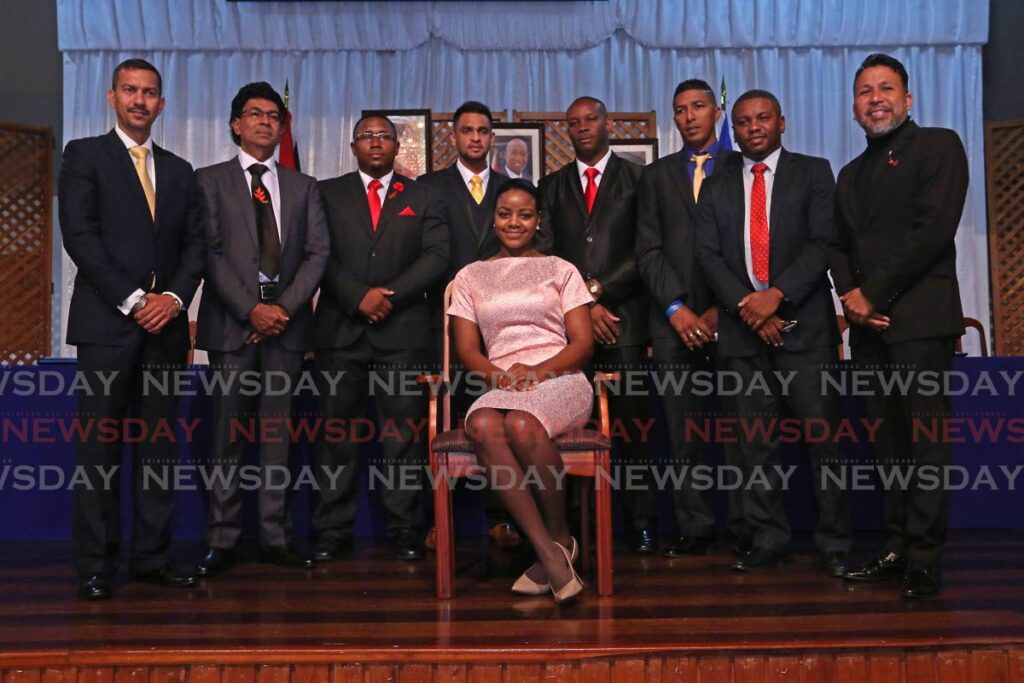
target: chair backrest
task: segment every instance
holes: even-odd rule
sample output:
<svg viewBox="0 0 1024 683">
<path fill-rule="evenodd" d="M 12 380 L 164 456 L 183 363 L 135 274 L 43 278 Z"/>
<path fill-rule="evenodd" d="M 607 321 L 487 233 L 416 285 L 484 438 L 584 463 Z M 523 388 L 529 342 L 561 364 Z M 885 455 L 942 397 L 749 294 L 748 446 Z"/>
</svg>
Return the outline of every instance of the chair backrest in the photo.
<svg viewBox="0 0 1024 683">
<path fill-rule="evenodd" d="M 963 323 L 965 330 L 965 336 L 968 329 L 974 329 L 978 332 L 980 348 L 980 356 L 984 357 L 988 357 L 988 350 L 985 332 L 981 322 L 973 318 L 967 317 L 963 317 Z M 956 351 L 963 353 L 962 337 L 957 339 L 956 346 Z"/>
<path fill-rule="evenodd" d="M 443 332 L 442 381 L 445 387 L 451 387 L 451 365 L 450 361 L 451 347 L 450 317 L 448 313 L 452 297 L 454 280 L 445 287 L 443 299 Z M 445 390 L 442 397 L 442 430 L 447 431 L 451 429 L 451 398 L 450 391 Z"/>
</svg>

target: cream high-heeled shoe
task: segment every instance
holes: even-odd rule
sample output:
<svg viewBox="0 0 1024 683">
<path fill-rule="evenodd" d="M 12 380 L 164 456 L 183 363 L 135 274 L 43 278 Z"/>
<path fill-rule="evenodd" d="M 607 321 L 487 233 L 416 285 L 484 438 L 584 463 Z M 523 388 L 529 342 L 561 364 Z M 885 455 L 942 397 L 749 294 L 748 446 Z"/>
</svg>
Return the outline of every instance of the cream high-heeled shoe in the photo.
<svg viewBox="0 0 1024 683">
<path fill-rule="evenodd" d="M 572 574 L 572 578 L 566 584 L 556 591 L 552 585 L 551 588 L 555 602 L 560 605 L 568 603 L 574 600 L 584 590 L 584 585 L 575 570 L 570 552 L 563 546 L 555 541 L 555 544 L 564 555 L 568 563 L 569 568 Z"/>
<path fill-rule="evenodd" d="M 539 583 L 533 580 L 527 575 L 528 569 L 515 582 L 512 587 L 512 592 L 521 595 L 542 595 L 551 591 L 551 586 L 547 583 Z M 570 563 L 574 563 L 578 557 L 579 547 L 575 538 L 571 536 L 572 548 L 570 556 Z"/>
</svg>

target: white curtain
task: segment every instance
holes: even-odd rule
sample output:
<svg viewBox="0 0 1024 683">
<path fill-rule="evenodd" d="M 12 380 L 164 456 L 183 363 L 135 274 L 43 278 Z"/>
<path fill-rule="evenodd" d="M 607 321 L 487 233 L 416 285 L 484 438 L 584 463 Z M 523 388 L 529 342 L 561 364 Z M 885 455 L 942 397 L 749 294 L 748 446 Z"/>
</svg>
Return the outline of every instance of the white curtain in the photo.
<svg viewBox="0 0 1024 683">
<path fill-rule="evenodd" d="M 450 112 L 466 99 L 480 99 L 498 110 L 561 111 L 579 94 L 601 97 L 613 111 L 657 111 L 660 150 L 663 155 L 681 147 L 670 114 L 672 90 L 681 79 L 701 76 L 716 86 L 725 78 L 731 99 L 749 88 L 765 88 L 778 95 L 787 119 L 786 148 L 829 158 L 835 172 L 863 149 L 863 135 L 851 116 L 853 71 L 867 54 L 882 50 L 906 63 L 915 100 L 912 115 L 921 125 L 953 128 L 965 142 L 971 170 L 971 185 L 958 237 L 958 263 L 965 314 L 990 326 L 983 156 L 981 50 L 988 33 L 988 3 L 953 0 L 611 0 L 607 2 L 277 2 L 237 3 L 220 0 L 58 0 L 59 43 L 64 57 L 64 140 L 103 133 L 115 123 L 105 99 L 113 66 L 127 57 L 146 57 L 162 71 L 167 106 L 154 129 L 154 141 L 202 167 L 236 154 L 227 131 L 230 100 L 240 85 L 266 79 L 280 90 L 288 80 L 302 170 L 324 179 L 356 168 L 348 147 L 351 126 L 364 108 L 425 108 Z M 65 321 L 74 268 L 63 256 L 62 317 Z M 74 348 L 63 346 L 63 355 L 74 355 Z"/>
</svg>

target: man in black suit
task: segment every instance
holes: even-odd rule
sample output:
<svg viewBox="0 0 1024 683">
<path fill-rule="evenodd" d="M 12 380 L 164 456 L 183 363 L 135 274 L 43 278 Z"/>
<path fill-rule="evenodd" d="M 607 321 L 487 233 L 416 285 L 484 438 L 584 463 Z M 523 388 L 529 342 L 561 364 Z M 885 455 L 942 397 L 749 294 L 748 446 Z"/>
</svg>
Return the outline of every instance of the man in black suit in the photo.
<svg viewBox="0 0 1024 683">
<path fill-rule="evenodd" d="M 143 373 L 173 371 L 184 367 L 189 343 L 188 315 L 180 315 L 194 296 L 204 266 L 204 244 L 200 195 L 190 164 L 152 143 L 151 128 L 164 106 L 160 73 L 148 62 L 133 58 L 116 66 L 107 98 L 118 119 L 115 128 L 104 136 L 72 140 L 65 149 L 58 191 L 60 221 L 65 249 L 78 268 L 67 323 L 67 343 L 78 346 L 78 369 L 90 381 L 101 373 L 117 373 L 108 391 L 79 394 L 79 417 L 124 419 L 132 410 L 151 427 L 175 420 L 177 397 L 152 390 L 141 391 Z M 76 463 L 90 475 L 90 485 L 75 489 L 72 535 L 74 564 L 80 579 L 79 596 L 89 600 L 110 598 L 111 580 L 118 568 L 121 532 L 117 477 L 107 486 L 100 473 L 120 467 L 122 444 L 93 433 L 77 446 Z M 131 565 L 131 579 L 173 587 L 193 587 L 196 577 L 169 564 L 170 530 L 174 506 L 174 490 L 157 482 L 177 460 L 177 444 L 155 441 L 137 448 L 134 464 L 134 510 Z"/>
<path fill-rule="evenodd" d="M 832 229 L 834 182 L 828 160 L 789 152 L 780 146 L 786 123 L 777 99 L 768 91 L 751 90 L 737 98 L 732 110 L 733 127 L 741 152 L 702 185 L 697 208 L 697 248 L 700 265 L 719 304 L 719 355 L 725 367 L 740 376 L 742 386 L 751 387 L 755 378 L 763 379 L 770 393 L 755 388 L 738 392 L 735 400 L 740 419 L 769 421 L 785 407 L 806 424 L 823 422 L 835 429 L 840 415 L 837 395 L 822 391 L 822 372 L 837 359 L 838 332 L 825 259 L 825 246 Z M 779 433 L 774 431 L 740 443 L 745 475 L 750 478 L 743 486 L 743 510 L 753 534 L 751 552 L 738 557 L 732 568 L 742 571 L 781 564 L 789 558 L 791 533 L 785 514 Z M 823 467 L 838 462 L 838 446 L 831 438 L 808 444 L 819 508 L 815 537 L 823 569 L 831 576 L 842 576 L 850 543 L 850 524 L 843 488 L 824 476 Z"/>
<path fill-rule="evenodd" d="M 869 55 L 855 74 L 853 113 L 867 136 L 867 149 L 841 170 L 838 182 L 834 234 L 828 248 L 828 262 L 851 329 L 850 341 L 854 363 L 874 370 L 897 367 L 902 372 L 944 372 L 952 369 L 956 339 L 963 333 L 962 312 L 956 268 L 955 236 L 964 205 L 968 183 L 968 167 L 963 145 L 954 130 L 920 127 L 908 118 L 912 101 L 905 67 L 889 55 Z M 912 598 L 932 595 L 942 587 L 938 564 L 945 538 L 950 493 L 939 487 L 923 486 L 917 469 L 908 487 L 885 491 L 885 527 L 888 538 L 879 556 L 845 575 L 847 579 L 865 581 L 902 579 L 902 596 Z M 912 390 L 906 395 L 887 395 L 878 384 L 865 400 L 867 415 L 884 420 L 874 447 L 881 463 L 896 467 L 908 462 L 916 468 L 943 468 L 951 462 L 950 445 L 911 439 L 911 425 L 914 418 L 939 419 L 949 414 L 948 397 Z"/>
<path fill-rule="evenodd" d="M 234 158 L 196 172 L 205 201 L 207 248 L 206 280 L 198 316 L 197 347 L 208 350 L 213 373 L 259 372 L 262 379 L 285 372 L 294 386 L 311 341 L 312 297 L 325 270 L 328 254 L 326 221 L 316 180 L 279 165 L 273 160 L 286 114 L 284 102 L 267 82 L 243 85 L 232 101 L 229 123 L 232 139 L 241 149 Z M 261 392 L 257 400 L 233 384 L 212 397 L 214 433 L 209 464 L 222 470 L 223 478 L 214 478 L 209 494 L 206 553 L 198 567 L 200 575 L 211 576 L 226 570 L 234 561 L 234 549 L 242 531 L 242 497 L 237 469 L 241 464 L 247 444 L 232 430 L 232 424 L 257 419 L 291 419 L 293 407 L 292 392 Z M 291 519 L 286 488 L 267 486 L 267 478 L 259 492 L 260 552 L 263 562 L 312 569 L 313 561 L 290 546 Z M 266 478 L 273 468 L 288 467 L 290 441 L 286 438 L 259 443 L 259 462 Z"/>
<path fill-rule="evenodd" d="M 638 188 L 638 225 L 636 241 L 637 263 L 650 297 L 649 324 L 653 345 L 653 358 L 659 372 L 672 373 L 711 369 L 708 355 L 717 326 L 718 311 L 697 264 L 694 235 L 696 198 L 701 184 L 736 154 L 718 143 L 715 126 L 722 115 L 710 86 L 701 79 L 681 81 L 673 95 L 674 120 L 684 143 L 682 150 L 658 160 L 644 169 Z M 671 558 L 705 553 L 716 538 L 715 520 L 706 501 L 691 477 L 686 477 L 672 493 L 679 536 L 662 553 Z M 688 437 L 684 421 L 703 410 L 704 399 L 685 386 L 678 392 L 670 391 L 661 397 L 667 422 L 673 467 L 697 466 L 701 460 L 701 443 Z M 748 540 L 737 495 L 730 494 L 730 526 L 739 549 L 747 550 Z"/>
<path fill-rule="evenodd" d="M 559 256 L 577 267 L 594 299 L 589 312 L 597 344 L 591 363 L 595 372 L 643 372 L 647 340 L 646 301 L 634 254 L 637 209 L 636 188 L 642 168 L 615 155 L 609 148 L 610 128 L 604 103 L 592 97 L 579 97 L 567 109 L 566 120 L 576 159 L 555 173 L 541 179 L 539 186 L 542 198 L 541 225 L 537 239 L 538 250 Z M 631 395 L 624 389 L 632 385 L 625 381 L 609 397 L 611 414 L 625 427 L 622 448 L 626 465 L 649 466 L 642 422 L 647 418 L 646 395 Z M 653 529 L 656 511 L 650 471 L 645 468 L 644 484 L 626 492 L 625 500 L 631 519 L 630 546 L 635 553 L 651 553 L 656 550 Z"/>
<path fill-rule="evenodd" d="M 472 262 L 488 258 L 498 252 L 500 246 L 493 228 L 494 205 L 498 190 L 509 179 L 506 175 L 490 169 L 487 163 L 494 137 L 492 112 L 485 104 L 475 101 L 466 101 L 456 110 L 453 116 L 451 142 L 458 154 L 456 161 L 447 168 L 420 176 L 419 181 L 436 189 L 442 198 L 450 237 L 450 266 L 444 278 L 430 289 L 428 299 L 431 311 L 433 360 L 440 364 L 443 351 L 443 297 L 445 289 L 460 269 Z M 521 543 L 521 537 L 497 497 L 489 493 L 484 497 L 490 537 L 501 547 L 515 547 Z M 463 391 L 455 391 L 452 409 L 463 416 L 474 398 Z"/>
<path fill-rule="evenodd" d="M 351 146 L 360 170 L 321 183 L 329 226 L 330 258 L 316 312 L 314 339 L 318 369 L 340 378 L 336 386 L 321 389 L 323 417 L 349 420 L 363 416 L 372 380 L 382 427 L 379 434 L 384 461 L 377 469 L 394 483 L 381 492 L 389 515 L 388 532 L 401 560 L 416 560 L 423 556 L 419 509 L 422 469 L 426 464 L 423 423 L 426 417 L 426 401 L 421 391 L 408 391 L 408 380 L 424 367 L 430 343 L 430 324 L 426 293 L 449 269 L 449 235 L 441 200 L 435 189 L 393 172 L 399 145 L 394 124 L 382 115 L 369 115 L 356 122 Z M 342 439 L 325 439 L 320 445 L 320 498 L 313 525 L 319 537 L 313 553 L 316 561 L 336 560 L 350 543 L 357 502 L 358 445 L 350 434 Z M 327 475 L 343 467 L 336 479 Z"/>
</svg>

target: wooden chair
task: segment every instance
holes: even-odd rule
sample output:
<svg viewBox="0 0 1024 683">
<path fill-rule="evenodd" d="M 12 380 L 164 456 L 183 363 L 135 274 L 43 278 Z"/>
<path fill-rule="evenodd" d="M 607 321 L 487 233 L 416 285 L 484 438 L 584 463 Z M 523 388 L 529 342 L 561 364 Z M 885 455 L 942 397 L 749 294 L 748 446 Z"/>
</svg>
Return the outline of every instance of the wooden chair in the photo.
<svg viewBox="0 0 1024 683">
<path fill-rule="evenodd" d="M 464 429 L 452 427 L 451 398 L 447 388 L 451 379 L 449 317 L 445 315 L 444 327 L 442 375 L 420 379 L 428 384 L 430 390 L 428 418 L 429 422 L 430 465 L 434 478 L 434 521 L 436 537 L 436 590 L 438 599 L 447 600 L 453 596 L 454 542 L 450 481 L 484 471 L 475 458 L 472 445 Z M 556 437 L 555 442 L 567 471 L 570 475 L 594 478 L 596 518 L 596 542 L 598 595 L 608 596 L 613 594 L 611 495 L 610 486 L 610 427 L 606 383 L 618 379 L 617 373 L 600 373 L 594 377 L 599 411 L 600 430 L 582 429 Z M 588 501 L 584 499 L 583 504 L 581 548 L 585 566 L 589 564 L 589 524 Z M 444 309 L 448 309 L 451 299 L 451 283 L 444 294 Z"/>
<path fill-rule="evenodd" d="M 965 336 L 968 329 L 974 329 L 978 332 L 980 347 L 980 357 L 988 357 L 988 350 L 985 332 L 981 322 L 976 319 L 964 317 L 963 322 L 965 329 Z M 956 344 L 956 353 L 963 353 L 962 337 L 957 339 Z"/>
</svg>

